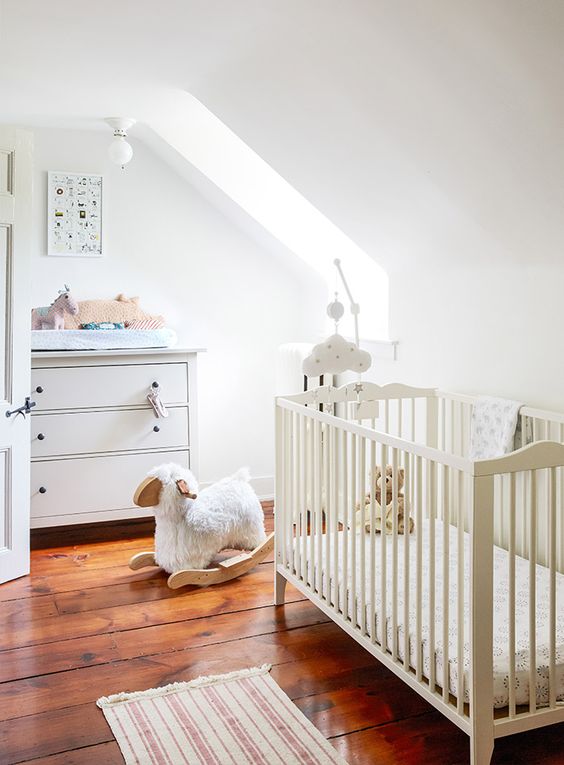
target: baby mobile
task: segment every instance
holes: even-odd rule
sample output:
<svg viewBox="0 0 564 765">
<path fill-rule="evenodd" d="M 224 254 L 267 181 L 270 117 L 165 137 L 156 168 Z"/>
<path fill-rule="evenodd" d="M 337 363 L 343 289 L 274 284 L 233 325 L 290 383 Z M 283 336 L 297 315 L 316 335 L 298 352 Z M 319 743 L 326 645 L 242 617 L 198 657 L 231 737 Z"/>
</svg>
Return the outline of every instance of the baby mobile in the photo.
<svg viewBox="0 0 564 765">
<path fill-rule="evenodd" d="M 359 347 L 359 320 L 360 306 L 354 300 L 342 269 L 340 259 L 335 259 L 336 276 L 340 277 L 350 302 L 350 310 L 354 320 L 355 342 L 348 340 L 339 333 L 338 328 L 345 311 L 343 304 L 338 299 L 338 292 L 335 290 L 335 299 L 327 306 L 327 314 L 335 323 L 335 333 L 322 342 L 314 346 L 309 356 L 304 359 L 302 367 L 304 374 L 309 377 L 316 377 L 326 374 L 341 374 L 347 371 L 357 372 L 360 381 L 362 374 L 370 368 L 372 362 L 371 355 Z"/>
</svg>

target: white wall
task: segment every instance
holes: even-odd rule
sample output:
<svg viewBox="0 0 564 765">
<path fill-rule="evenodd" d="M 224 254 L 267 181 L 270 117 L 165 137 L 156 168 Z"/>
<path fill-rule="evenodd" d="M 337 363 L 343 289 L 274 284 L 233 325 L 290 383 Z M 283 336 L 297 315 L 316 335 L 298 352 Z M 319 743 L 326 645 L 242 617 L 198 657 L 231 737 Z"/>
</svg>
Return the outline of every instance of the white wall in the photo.
<svg viewBox="0 0 564 765">
<path fill-rule="evenodd" d="M 470 264 L 443 269 L 407 268 L 393 280 L 391 334 L 400 339 L 397 362 L 376 361 L 370 377 L 381 382 L 397 379 L 410 384 L 436 386 L 452 391 L 505 396 L 536 406 L 560 412 L 564 411 L 564 354 L 562 350 L 562 329 L 564 325 L 564 266 L 539 263 L 535 265 L 509 264 L 505 266 Z"/>
<path fill-rule="evenodd" d="M 134 159 L 125 171 L 110 164 L 106 157 L 109 134 L 49 129 L 37 129 L 35 134 L 35 167 L 32 305 L 46 305 L 66 281 L 78 299 L 115 297 L 119 292 L 141 296 L 141 305 L 150 312 L 162 313 L 179 334 L 179 345 L 209 349 L 200 358 L 200 479 L 204 482 L 217 479 L 246 463 L 251 469 L 259 494 L 272 493 L 273 457 L 273 403 L 277 347 L 284 342 L 307 339 L 323 324 L 325 296 L 323 284 L 292 255 L 265 250 L 208 203 L 198 192 L 137 141 Z M 46 257 L 46 172 L 50 170 L 103 173 L 105 181 L 106 207 L 104 220 L 106 257 L 90 259 Z"/>
<path fill-rule="evenodd" d="M 366 2 L 313 4 L 290 2 L 279 12 L 276 33 L 292 56 L 270 56 L 271 38 L 258 36 L 256 48 L 231 65 L 229 78 L 219 75 L 200 82 L 194 93 L 287 180 L 387 270 L 390 278 L 390 337 L 400 342 L 396 364 L 376 360 L 371 375 L 380 382 L 398 379 L 413 384 L 441 386 L 463 392 L 508 396 L 564 412 L 564 129 L 564 6 L 563 2 L 515 0 L 430 0 L 426 1 Z M 234 80 L 247 83 L 244 89 L 233 88 Z"/>
</svg>

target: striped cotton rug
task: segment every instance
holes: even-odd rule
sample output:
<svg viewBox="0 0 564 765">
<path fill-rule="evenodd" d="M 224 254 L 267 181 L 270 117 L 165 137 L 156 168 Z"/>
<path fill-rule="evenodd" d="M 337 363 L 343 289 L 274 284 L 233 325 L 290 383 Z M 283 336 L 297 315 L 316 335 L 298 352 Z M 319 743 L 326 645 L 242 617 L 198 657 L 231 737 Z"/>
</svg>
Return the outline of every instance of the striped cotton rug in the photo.
<svg viewBox="0 0 564 765">
<path fill-rule="evenodd" d="M 269 674 L 270 666 L 266 665 L 223 675 L 205 677 L 142 692 L 117 694 L 99 699 L 97 703 L 104 713 L 124 757 L 126 765 L 203 765 L 245 765 L 249 763 L 265 765 L 347 765 L 342 758 L 285 694 Z"/>
</svg>

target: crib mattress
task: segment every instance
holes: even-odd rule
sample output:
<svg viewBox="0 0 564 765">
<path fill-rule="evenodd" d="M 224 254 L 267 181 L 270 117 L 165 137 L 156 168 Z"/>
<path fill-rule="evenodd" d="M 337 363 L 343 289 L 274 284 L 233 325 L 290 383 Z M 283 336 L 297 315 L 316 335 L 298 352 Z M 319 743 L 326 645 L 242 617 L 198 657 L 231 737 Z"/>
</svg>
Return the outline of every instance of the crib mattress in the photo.
<svg viewBox="0 0 564 765">
<path fill-rule="evenodd" d="M 421 623 L 423 674 L 429 679 L 431 667 L 430 644 L 430 592 L 431 539 L 429 521 L 423 521 L 422 528 L 411 534 L 409 540 L 409 608 L 408 625 L 404 623 L 404 590 L 403 563 L 405 536 L 397 536 L 398 571 L 397 604 L 397 655 L 404 660 L 405 629 L 409 634 L 410 665 L 416 666 L 416 550 L 417 533 L 422 535 Z M 377 642 L 381 644 L 381 536 L 375 536 L 375 603 L 371 602 L 371 567 L 369 562 L 370 536 L 359 531 L 348 533 L 346 578 L 343 565 L 344 532 L 337 532 L 339 600 L 342 606 L 346 596 L 349 615 L 353 613 L 351 586 L 352 570 L 351 564 L 352 544 L 356 546 L 356 610 L 358 625 L 362 624 L 360 597 L 362 577 L 361 566 L 361 536 L 365 539 L 366 561 L 364 574 L 366 611 L 365 618 L 368 635 L 375 628 Z M 495 546 L 494 551 L 494 617 L 493 621 L 494 707 L 503 708 L 509 703 L 509 616 L 508 601 L 509 583 L 508 552 Z M 529 561 L 516 556 L 515 575 L 515 700 L 518 705 L 529 703 Z M 536 702 L 538 706 L 547 705 L 549 698 L 549 571 L 545 566 L 536 565 Z M 448 647 L 448 675 L 450 692 L 458 698 L 457 623 L 457 528 L 449 526 Z M 436 683 L 443 687 L 443 587 L 442 572 L 443 526 L 441 521 L 435 520 L 435 605 L 434 614 Z M 564 575 L 557 573 L 556 590 L 557 594 L 556 685 L 557 700 L 564 701 Z M 469 578 L 470 538 L 465 533 L 464 556 L 464 700 L 468 703 L 469 639 Z M 387 645 L 391 650 L 393 634 L 392 611 L 392 536 L 386 536 L 386 627 Z M 322 535 L 321 574 L 322 591 L 326 593 L 326 549 L 327 537 Z M 308 579 L 318 575 L 317 564 L 308 560 L 306 568 Z M 332 570 L 329 576 L 331 599 L 335 603 L 335 578 Z M 333 567 L 334 536 L 330 533 L 331 563 Z M 294 548 L 294 560 L 298 567 L 300 553 Z"/>
<path fill-rule="evenodd" d="M 177 341 L 176 333 L 170 328 L 140 330 L 130 329 L 100 330 L 31 330 L 31 351 L 60 350 L 110 350 L 134 348 L 152 348 L 171 347 L 175 345 Z"/>
</svg>

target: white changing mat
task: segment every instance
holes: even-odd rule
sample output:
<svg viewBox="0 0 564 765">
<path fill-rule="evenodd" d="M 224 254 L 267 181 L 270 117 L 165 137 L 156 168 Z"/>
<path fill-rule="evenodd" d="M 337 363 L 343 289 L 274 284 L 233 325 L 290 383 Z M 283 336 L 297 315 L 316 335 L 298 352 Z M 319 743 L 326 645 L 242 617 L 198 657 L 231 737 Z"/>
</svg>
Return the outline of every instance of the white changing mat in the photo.
<svg viewBox="0 0 564 765">
<path fill-rule="evenodd" d="M 100 330 L 31 330 L 31 351 L 68 350 L 111 350 L 135 348 L 152 348 L 173 347 L 177 341 L 176 333 L 171 328 L 160 328 L 162 329 L 139 330 L 132 329 Z"/>
<path fill-rule="evenodd" d="M 494 672 L 494 707 L 501 708 L 508 706 L 509 667 L 508 652 L 509 619 L 508 604 L 508 552 L 495 546 L 494 551 L 494 643 L 493 650 Z M 429 521 L 423 521 L 423 530 L 409 535 L 409 613 L 410 663 L 415 668 L 416 648 L 415 634 L 416 562 L 416 533 L 422 533 L 422 619 L 423 673 L 428 678 L 430 674 L 429 627 L 430 622 L 429 599 L 430 538 Z M 515 564 L 516 622 L 515 698 L 517 704 L 529 704 L 528 612 L 529 592 L 529 562 L 517 556 Z M 536 639 L 537 643 L 536 674 L 536 702 L 539 706 L 548 704 L 549 610 L 549 570 L 539 564 L 536 569 Z M 458 689 L 457 642 L 457 529 L 451 525 L 449 532 L 449 620 L 448 639 L 450 692 L 457 697 Z M 443 615 L 442 598 L 443 592 L 442 571 L 443 527 L 441 521 L 435 520 L 435 667 L 437 684 L 442 687 L 443 673 Z M 375 539 L 375 610 L 370 602 L 370 536 L 365 534 L 366 629 L 371 635 L 371 615 L 375 611 L 376 641 L 381 642 L 380 606 L 381 538 L 378 534 Z M 558 700 L 564 700 L 564 575 L 557 574 L 556 694 Z M 464 640 L 464 699 L 468 703 L 469 637 L 469 580 L 470 538 L 465 533 L 464 566 L 465 589 Z M 405 536 L 397 535 L 398 564 L 397 635 L 398 657 L 404 658 L 404 578 L 402 572 Z M 356 572 L 357 618 L 361 624 L 360 588 L 361 584 L 361 534 L 349 532 L 347 594 L 350 615 L 353 609 L 350 588 L 352 542 L 356 543 Z M 386 535 L 387 592 L 386 597 L 386 628 L 388 647 L 392 647 L 392 535 Z M 343 598 L 343 567 L 342 562 L 344 533 L 338 532 L 339 564 L 339 599 Z M 322 585 L 324 594 L 326 585 L 325 534 L 322 541 Z M 334 574 L 330 572 L 331 598 L 335 598 Z M 307 569 L 309 578 L 315 569 L 308 560 Z M 334 541 L 332 533 L 329 542 L 332 551 Z"/>
</svg>

